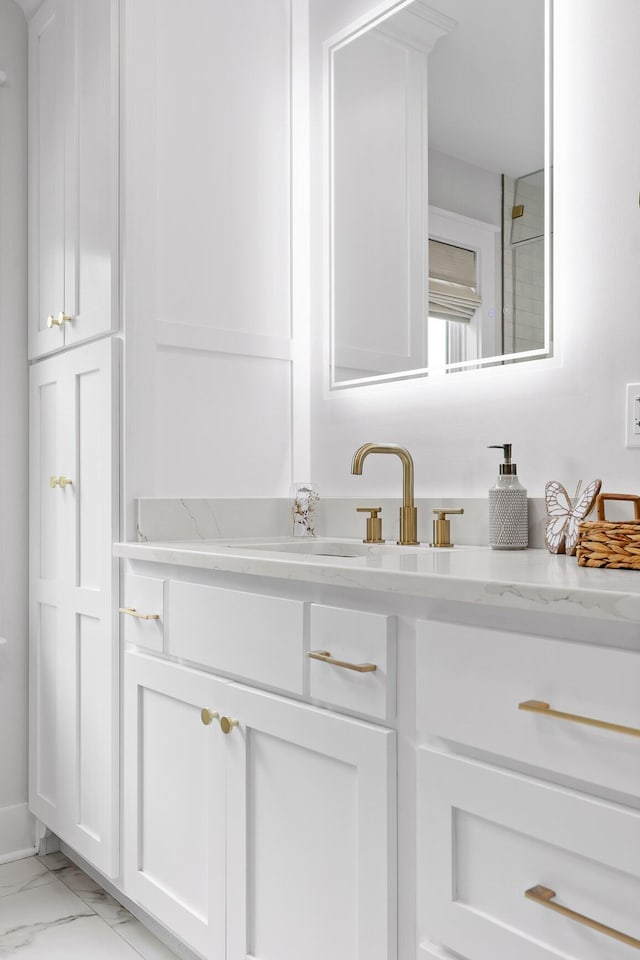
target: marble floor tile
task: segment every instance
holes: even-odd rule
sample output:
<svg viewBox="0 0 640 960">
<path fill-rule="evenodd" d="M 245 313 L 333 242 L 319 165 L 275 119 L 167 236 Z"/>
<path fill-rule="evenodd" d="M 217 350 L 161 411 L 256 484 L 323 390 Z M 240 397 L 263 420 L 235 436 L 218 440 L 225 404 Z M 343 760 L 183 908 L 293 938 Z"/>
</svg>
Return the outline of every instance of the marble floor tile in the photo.
<svg viewBox="0 0 640 960">
<path fill-rule="evenodd" d="M 42 938 L 48 929 L 69 924 L 79 917 L 93 914 L 93 910 L 54 877 L 50 883 L 16 893 L 0 899 L 0 956 L 28 945 Z"/>
<path fill-rule="evenodd" d="M 70 865 L 71 861 L 61 852 L 55 852 L 53 853 L 36 857 L 35 859 L 49 870 L 54 871 L 59 868 Z"/>
<path fill-rule="evenodd" d="M 115 933 L 100 917 L 93 915 L 69 918 L 65 921 L 48 924 L 43 923 L 30 927 L 4 946 L 0 936 L 0 957 L 13 957 L 17 960 L 95 960 L 141 960 L 140 954 Z"/>
<path fill-rule="evenodd" d="M 18 960 L 142 960 L 176 960 L 175 955 L 121 905 L 60 852 L 41 857 L 33 857 L 0 866 L 0 958 L 14 958 Z"/>
<path fill-rule="evenodd" d="M 54 878 L 52 873 L 34 857 L 28 858 L 6 863 L 0 865 L 0 898 L 4 897 L 51 882 Z"/>
<path fill-rule="evenodd" d="M 55 853 L 39 859 L 48 867 L 52 875 L 63 883 L 79 897 L 110 925 L 121 923 L 131 918 L 131 914 L 97 883 L 61 853 Z"/>
<path fill-rule="evenodd" d="M 112 928 L 146 960 L 177 960 L 175 954 L 161 942 L 142 924 L 132 915 L 128 914 L 128 918 Z"/>
</svg>

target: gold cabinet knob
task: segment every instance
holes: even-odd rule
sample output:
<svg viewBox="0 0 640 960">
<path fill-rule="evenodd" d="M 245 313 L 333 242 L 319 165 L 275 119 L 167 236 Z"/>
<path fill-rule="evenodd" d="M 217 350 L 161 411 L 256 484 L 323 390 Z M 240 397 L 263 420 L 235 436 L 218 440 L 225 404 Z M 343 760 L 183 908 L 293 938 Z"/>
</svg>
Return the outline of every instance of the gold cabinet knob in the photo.
<svg viewBox="0 0 640 960">
<path fill-rule="evenodd" d="M 65 312 L 60 312 L 57 317 L 52 316 L 54 315 L 49 315 L 47 319 L 47 325 L 50 329 L 56 326 L 60 327 L 64 326 L 64 323 L 69 323 L 73 321 L 73 317 L 64 313 Z"/>
<path fill-rule="evenodd" d="M 57 486 L 63 488 L 69 485 L 72 485 L 73 481 L 67 478 L 63 475 L 58 476 L 60 477 L 51 476 L 49 480 L 49 484 L 51 488 L 55 488 Z"/>
<path fill-rule="evenodd" d="M 228 716 L 223 716 L 220 720 L 220 726 L 224 734 L 229 734 L 233 728 L 233 727 L 238 726 L 239 722 L 238 720 L 229 718 Z"/>
<path fill-rule="evenodd" d="M 219 713 L 212 710 L 208 708 L 202 708 L 201 713 L 201 720 L 204 725 L 210 725 L 214 719 L 218 719 Z"/>
</svg>

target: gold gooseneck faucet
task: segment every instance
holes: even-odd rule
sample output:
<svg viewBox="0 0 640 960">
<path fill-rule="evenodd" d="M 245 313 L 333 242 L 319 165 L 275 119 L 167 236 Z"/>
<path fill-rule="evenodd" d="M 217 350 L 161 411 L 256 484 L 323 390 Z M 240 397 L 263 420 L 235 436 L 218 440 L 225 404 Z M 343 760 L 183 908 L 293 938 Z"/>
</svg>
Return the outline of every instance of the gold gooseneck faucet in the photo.
<svg viewBox="0 0 640 960">
<path fill-rule="evenodd" d="M 393 454 L 399 457 L 403 466 L 403 503 L 400 509 L 400 532 L 398 544 L 403 545 L 415 545 L 419 543 L 417 539 L 417 509 L 414 505 L 414 467 L 413 460 L 408 450 L 396 444 L 372 443 L 365 443 L 354 454 L 350 471 L 354 475 L 362 475 L 364 461 L 369 454 Z"/>
</svg>

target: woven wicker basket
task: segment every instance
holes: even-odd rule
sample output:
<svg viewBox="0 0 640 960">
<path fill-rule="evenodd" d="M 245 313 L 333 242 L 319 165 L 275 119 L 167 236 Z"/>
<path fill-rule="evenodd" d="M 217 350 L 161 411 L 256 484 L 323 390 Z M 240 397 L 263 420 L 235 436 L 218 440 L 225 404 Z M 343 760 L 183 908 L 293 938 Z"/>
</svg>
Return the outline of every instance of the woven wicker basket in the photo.
<svg viewBox="0 0 640 960">
<path fill-rule="evenodd" d="M 629 494 L 610 494 L 600 493 L 596 501 L 598 521 L 580 523 L 577 550 L 578 565 L 587 567 L 617 569 L 640 569 L 640 497 Z M 634 502 L 635 519 L 627 521 L 605 521 L 604 500 L 625 500 Z"/>
</svg>

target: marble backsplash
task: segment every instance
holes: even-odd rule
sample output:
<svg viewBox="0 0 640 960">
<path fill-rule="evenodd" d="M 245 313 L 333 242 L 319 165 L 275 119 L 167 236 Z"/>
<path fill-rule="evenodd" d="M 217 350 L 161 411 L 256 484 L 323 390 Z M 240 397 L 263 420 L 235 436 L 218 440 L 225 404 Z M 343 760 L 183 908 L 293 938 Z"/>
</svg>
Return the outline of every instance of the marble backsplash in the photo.
<svg viewBox="0 0 640 960">
<path fill-rule="evenodd" d="M 136 540 L 141 541 L 157 541 L 291 536 L 293 531 L 292 502 L 289 498 L 257 499 L 171 499 L 143 498 L 136 501 Z M 317 510 L 316 528 L 318 536 L 341 537 L 362 539 L 365 534 L 365 514 L 356 514 L 356 507 L 370 504 L 382 508 L 383 535 L 387 541 L 396 542 L 398 535 L 398 500 L 379 498 L 321 498 Z M 450 517 L 452 542 L 464 545 L 486 545 L 488 541 L 488 499 L 417 499 L 418 515 L 418 539 L 427 544 L 432 540 L 433 508 L 464 508 L 464 515 Z M 544 548 L 545 506 L 544 499 L 529 498 L 529 547 Z"/>
</svg>

